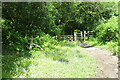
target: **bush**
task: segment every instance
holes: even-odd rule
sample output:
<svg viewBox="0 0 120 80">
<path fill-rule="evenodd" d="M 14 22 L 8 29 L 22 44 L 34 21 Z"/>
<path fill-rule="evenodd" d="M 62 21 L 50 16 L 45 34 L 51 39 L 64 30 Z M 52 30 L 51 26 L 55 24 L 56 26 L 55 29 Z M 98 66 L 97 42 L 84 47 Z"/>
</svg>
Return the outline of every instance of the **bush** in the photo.
<svg viewBox="0 0 120 80">
<path fill-rule="evenodd" d="M 2 78 L 9 78 L 20 77 L 22 74 L 22 77 L 26 77 L 27 75 L 28 67 L 30 66 L 31 62 L 27 56 L 27 58 L 23 57 L 8 56 L 7 56 L 3 56 L 2 59 L 2 70 L 3 70 L 2 74 Z"/>
<path fill-rule="evenodd" d="M 97 38 L 101 41 L 104 42 L 113 41 L 117 42 L 115 41 L 118 41 L 118 33 L 119 35 L 118 26 L 118 17 L 114 16 L 111 18 L 110 19 L 107 23 L 104 23 L 96 27 L 96 30 L 95 30 Z"/>
<path fill-rule="evenodd" d="M 48 34 L 45 34 L 41 36 L 36 36 L 38 37 L 34 38 L 33 43 L 34 43 L 40 46 L 45 50 L 54 48 L 55 45 L 58 45 L 58 41 L 52 37 Z"/>
<path fill-rule="evenodd" d="M 119 40 L 118 36 L 119 38 L 118 33 L 119 35 L 118 26 L 118 17 L 114 16 L 113 17 L 109 19 L 107 23 L 104 23 L 96 27 L 95 32 L 96 33 L 95 37 L 93 37 L 87 41 L 84 42 L 88 43 L 91 44 L 91 45 L 106 49 L 110 50 L 111 51 L 115 54 L 118 54 L 119 50 L 118 52 L 118 40 Z"/>
</svg>

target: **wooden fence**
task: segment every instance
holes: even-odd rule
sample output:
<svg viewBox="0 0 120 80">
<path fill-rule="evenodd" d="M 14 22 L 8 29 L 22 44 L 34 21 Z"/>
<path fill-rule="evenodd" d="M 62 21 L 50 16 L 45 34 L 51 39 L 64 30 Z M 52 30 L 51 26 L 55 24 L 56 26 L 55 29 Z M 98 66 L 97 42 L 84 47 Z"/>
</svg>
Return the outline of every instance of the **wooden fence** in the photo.
<svg viewBox="0 0 120 80">
<path fill-rule="evenodd" d="M 78 40 L 83 41 L 88 40 L 92 35 L 93 31 L 82 31 L 79 33 L 74 33 L 74 41 Z"/>
<path fill-rule="evenodd" d="M 57 36 L 55 37 L 59 40 L 63 40 L 72 41 L 74 40 L 74 36 L 72 35 L 59 35 L 61 36 Z"/>
<path fill-rule="evenodd" d="M 56 36 L 57 39 L 60 40 L 75 41 L 78 40 L 83 41 L 87 40 L 91 37 L 89 36 L 92 36 L 93 31 L 82 31 L 78 33 L 74 33 L 74 35 L 64 35 Z"/>
</svg>

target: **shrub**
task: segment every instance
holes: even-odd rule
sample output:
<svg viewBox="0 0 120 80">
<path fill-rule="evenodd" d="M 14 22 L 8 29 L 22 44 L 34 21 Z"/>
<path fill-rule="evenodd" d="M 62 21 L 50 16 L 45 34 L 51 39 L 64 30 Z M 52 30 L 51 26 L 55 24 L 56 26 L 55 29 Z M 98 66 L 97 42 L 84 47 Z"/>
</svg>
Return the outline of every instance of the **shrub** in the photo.
<svg viewBox="0 0 120 80">
<path fill-rule="evenodd" d="M 118 32 L 119 34 L 118 27 L 118 17 L 112 16 L 114 17 L 110 18 L 110 21 L 109 19 L 107 23 L 104 23 L 96 27 L 96 30 L 95 30 L 97 38 L 101 41 L 104 42 L 113 41 L 117 42 L 115 41 L 118 41 Z"/>
<path fill-rule="evenodd" d="M 96 35 L 95 36 L 97 37 L 93 37 L 87 41 L 84 42 L 88 43 L 91 44 L 91 45 L 106 49 L 110 50 L 111 51 L 115 54 L 118 54 L 119 50 L 118 52 L 118 40 L 119 40 L 118 36 L 119 38 L 118 33 L 119 35 L 118 26 L 118 17 L 114 16 L 113 17 L 109 19 L 107 23 L 103 23 L 103 24 L 97 26 L 95 30 Z"/>
<path fill-rule="evenodd" d="M 58 41 L 52 37 L 48 34 L 45 34 L 41 36 L 36 36 L 38 37 L 34 38 L 33 43 L 34 43 L 40 46 L 44 49 L 48 49 L 49 48 L 50 49 L 54 47 L 54 46 L 58 44 Z"/>
</svg>

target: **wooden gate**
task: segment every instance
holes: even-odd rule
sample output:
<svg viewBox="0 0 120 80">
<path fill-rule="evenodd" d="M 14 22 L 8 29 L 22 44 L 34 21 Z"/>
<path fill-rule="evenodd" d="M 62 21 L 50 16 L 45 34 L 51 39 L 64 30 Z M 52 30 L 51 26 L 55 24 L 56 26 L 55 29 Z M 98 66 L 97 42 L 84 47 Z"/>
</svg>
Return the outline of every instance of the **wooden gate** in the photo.
<svg viewBox="0 0 120 80">
<path fill-rule="evenodd" d="M 92 36 L 93 31 L 81 31 L 78 33 L 74 33 L 74 35 L 64 35 L 56 36 L 57 39 L 60 40 L 73 41 L 79 40 L 80 41 L 84 41 L 89 39 L 90 37 L 91 36 Z"/>
<path fill-rule="evenodd" d="M 60 40 L 73 41 L 74 40 L 74 36 L 72 35 L 59 35 L 61 36 L 56 36 L 57 39 Z"/>
<path fill-rule="evenodd" d="M 92 35 L 93 31 L 81 31 L 78 33 L 74 33 L 74 41 L 78 40 L 83 41 L 88 40 Z"/>
</svg>

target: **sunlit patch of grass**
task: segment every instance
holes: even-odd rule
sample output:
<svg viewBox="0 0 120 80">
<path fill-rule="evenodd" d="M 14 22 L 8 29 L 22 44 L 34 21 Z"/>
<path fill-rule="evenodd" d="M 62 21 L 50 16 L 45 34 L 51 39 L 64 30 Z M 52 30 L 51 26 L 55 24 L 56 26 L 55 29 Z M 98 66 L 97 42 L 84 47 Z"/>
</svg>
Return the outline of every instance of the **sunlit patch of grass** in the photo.
<svg viewBox="0 0 120 80">
<path fill-rule="evenodd" d="M 63 59 L 65 59 L 69 61 L 67 62 L 56 60 L 53 59 L 54 55 L 46 57 L 42 52 L 33 52 L 34 57 L 30 57 L 32 58 L 30 60 L 32 64 L 29 67 L 29 71 L 27 73 L 26 78 L 89 78 L 93 76 L 94 76 L 97 71 L 96 59 L 87 54 L 83 49 L 78 46 L 75 47 L 70 47 L 66 46 L 59 48 L 56 54 L 60 55 L 60 54 L 64 55 Z M 22 75 L 21 76 L 22 78 Z"/>
</svg>

